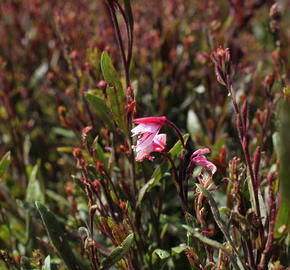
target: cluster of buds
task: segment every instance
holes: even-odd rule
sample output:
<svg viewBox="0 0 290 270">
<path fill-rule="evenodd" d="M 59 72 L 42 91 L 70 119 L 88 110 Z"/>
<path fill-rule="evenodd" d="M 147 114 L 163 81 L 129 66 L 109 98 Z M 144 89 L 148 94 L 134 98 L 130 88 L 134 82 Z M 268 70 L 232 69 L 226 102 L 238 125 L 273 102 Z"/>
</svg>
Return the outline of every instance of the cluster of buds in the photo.
<svg viewBox="0 0 290 270">
<path fill-rule="evenodd" d="M 211 58 L 215 66 L 215 71 L 217 78 L 218 82 L 225 86 L 229 89 L 230 83 L 230 76 L 231 72 L 230 63 L 230 53 L 228 48 L 225 49 L 221 46 L 217 48 L 217 50 L 211 53 Z"/>
</svg>

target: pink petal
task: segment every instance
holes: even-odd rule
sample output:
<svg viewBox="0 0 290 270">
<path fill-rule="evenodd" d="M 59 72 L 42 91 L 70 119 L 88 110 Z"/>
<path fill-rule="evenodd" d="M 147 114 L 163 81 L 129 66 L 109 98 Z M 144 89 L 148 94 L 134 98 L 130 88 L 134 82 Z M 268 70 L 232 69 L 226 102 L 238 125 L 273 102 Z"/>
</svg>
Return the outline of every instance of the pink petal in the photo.
<svg viewBox="0 0 290 270">
<path fill-rule="evenodd" d="M 152 144 L 153 142 L 153 140 L 156 135 L 156 133 L 146 133 L 139 135 L 140 136 L 137 140 L 137 142 L 136 147 L 145 148 Z"/>
<path fill-rule="evenodd" d="M 160 151 L 163 151 L 165 147 L 167 139 L 167 135 L 165 134 L 157 134 L 154 138 L 153 143 L 157 146 L 163 150 Z"/>
<path fill-rule="evenodd" d="M 160 116 L 162 117 L 152 117 L 138 118 L 133 120 L 134 123 L 143 124 L 154 124 L 163 125 L 166 121 L 166 117 L 164 116 Z"/>
<path fill-rule="evenodd" d="M 210 150 L 207 148 L 203 148 L 205 149 L 199 149 L 194 152 L 191 157 L 192 158 L 199 155 L 202 155 L 210 153 Z"/>
<path fill-rule="evenodd" d="M 152 156 L 150 156 L 151 150 L 150 152 L 150 148 L 149 150 L 150 147 L 146 148 L 139 151 L 137 151 L 137 154 L 135 160 L 138 162 L 140 162 L 147 158 L 147 159 L 152 160 L 155 158 Z"/>
<path fill-rule="evenodd" d="M 140 147 L 140 144 L 135 147 L 135 149 L 137 153 L 135 160 L 139 162 L 140 162 L 147 158 L 147 159 L 152 160 L 155 158 L 149 154 L 153 153 L 151 152 L 161 152 L 165 149 L 166 141 L 166 134 L 160 134 L 156 135 L 152 142 L 152 143 L 145 147 Z"/>
<path fill-rule="evenodd" d="M 208 168 L 211 172 L 213 174 L 215 173 L 217 169 L 215 165 L 209 161 L 203 156 L 198 156 L 190 160 L 194 163 L 194 164 L 202 166 Z"/>
<path fill-rule="evenodd" d="M 139 124 L 139 125 L 132 129 L 131 132 L 134 134 L 131 136 L 135 136 L 139 134 L 147 132 L 154 133 L 158 133 L 159 129 L 160 131 L 161 126 L 157 124 Z"/>
</svg>

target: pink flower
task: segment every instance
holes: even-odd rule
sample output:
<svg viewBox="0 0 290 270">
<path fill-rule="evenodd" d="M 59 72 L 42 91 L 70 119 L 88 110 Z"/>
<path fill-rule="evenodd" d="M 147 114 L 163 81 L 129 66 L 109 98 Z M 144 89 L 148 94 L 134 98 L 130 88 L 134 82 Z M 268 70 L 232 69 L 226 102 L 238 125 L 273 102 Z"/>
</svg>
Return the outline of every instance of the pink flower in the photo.
<svg viewBox="0 0 290 270">
<path fill-rule="evenodd" d="M 162 134 L 158 135 L 158 133 L 167 120 L 165 116 L 159 117 L 153 117 L 139 118 L 132 121 L 140 125 L 138 125 L 130 131 L 134 134 L 131 136 L 137 136 L 137 143 L 135 147 L 135 150 L 137 153 L 136 161 L 141 161 L 147 158 L 151 160 L 155 158 L 149 155 L 152 152 L 160 152 L 164 150 L 166 142 L 166 135 Z"/>
<path fill-rule="evenodd" d="M 147 159 L 152 160 L 155 158 L 149 154 L 153 153 L 151 152 L 160 152 L 164 151 L 166 143 L 166 134 L 157 134 L 154 138 L 152 143 L 146 147 L 142 148 L 137 144 L 136 148 L 135 146 L 135 151 L 137 152 L 136 161 L 140 162 L 147 158 Z"/>
<path fill-rule="evenodd" d="M 210 153 L 210 150 L 207 148 L 203 148 L 205 149 L 200 149 L 194 152 L 191 156 L 191 165 L 199 165 L 203 167 L 204 167 L 210 171 L 212 175 L 216 172 L 217 168 L 216 167 L 213 163 L 209 162 L 204 155 Z"/>
</svg>

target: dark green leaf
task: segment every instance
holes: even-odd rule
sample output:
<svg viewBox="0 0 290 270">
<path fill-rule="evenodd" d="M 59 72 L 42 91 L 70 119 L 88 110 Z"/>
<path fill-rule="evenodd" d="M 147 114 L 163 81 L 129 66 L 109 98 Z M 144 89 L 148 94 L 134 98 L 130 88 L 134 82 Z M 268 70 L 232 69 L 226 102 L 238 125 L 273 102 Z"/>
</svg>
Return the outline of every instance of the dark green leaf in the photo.
<svg viewBox="0 0 290 270">
<path fill-rule="evenodd" d="M 94 90 L 91 90 L 85 94 L 85 97 L 87 100 L 93 107 L 99 119 L 105 123 L 111 130 L 114 127 L 111 116 L 110 111 L 106 104 L 101 98 L 97 96 Z"/>
<path fill-rule="evenodd" d="M 134 235 L 133 233 L 129 235 L 128 235 L 121 245 L 115 248 L 107 258 L 103 260 L 102 264 L 101 269 L 104 270 L 108 269 L 115 264 L 125 256 L 129 251 L 133 243 L 134 239 Z"/>
<path fill-rule="evenodd" d="M 125 112 L 125 95 L 123 90 L 122 85 L 115 70 L 111 60 L 107 52 L 103 52 L 101 58 L 101 67 L 104 78 L 107 82 L 111 84 L 107 89 L 109 104 L 108 104 L 111 109 L 114 116 L 114 119 L 119 127 L 127 134 L 128 132 L 126 123 Z"/>
<path fill-rule="evenodd" d="M 54 246 L 58 251 L 61 257 L 69 270 L 85 270 L 87 269 L 82 262 L 78 260 L 72 251 L 72 249 L 67 242 L 65 236 L 65 232 L 63 228 L 54 215 L 54 214 L 49 211 L 44 205 L 39 202 L 35 202 L 37 208 L 40 214 L 51 241 Z"/>
<path fill-rule="evenodd" d="M 114 86 L 112 87 L 108 87 L 107 90 L 108 97 L 110 105 L 110 107 L 114 116 L 114 119 L 119 127 L 127 134 L 128 132 L 127 128 L 125 115 L 125 111 L 124 106 L 125 108 L 125 102 L 124 97 L 122 93 L 122 89 L 118 89 L 118 88 Z"/>
</svg>

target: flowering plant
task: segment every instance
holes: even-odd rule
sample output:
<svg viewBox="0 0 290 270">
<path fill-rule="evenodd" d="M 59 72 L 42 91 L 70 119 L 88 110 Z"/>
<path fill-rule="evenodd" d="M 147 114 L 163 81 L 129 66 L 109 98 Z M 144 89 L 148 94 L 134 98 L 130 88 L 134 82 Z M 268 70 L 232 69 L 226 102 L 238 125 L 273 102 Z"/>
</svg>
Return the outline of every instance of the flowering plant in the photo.
<svg viewBox="0 0 290 270">
<path fill-rule="evenodd" d="M 289 261 L 290 196 L 289 175 L 290 146 L 289 133 L 290 120 L 289 75 L 290 68 L 289 49 L 289 1 L 260 0 L 246 1 L 218 1 L 178 0 L 156 1 L 107 0 L 101 1 L 79 0 L 70 1 L 9 0 L 0 2 L 0 204 L 0 270 L 111 270 L 159 270 L 163 269 L 220 270 L 273 270 L 288 269 Z"/>
</svg>

